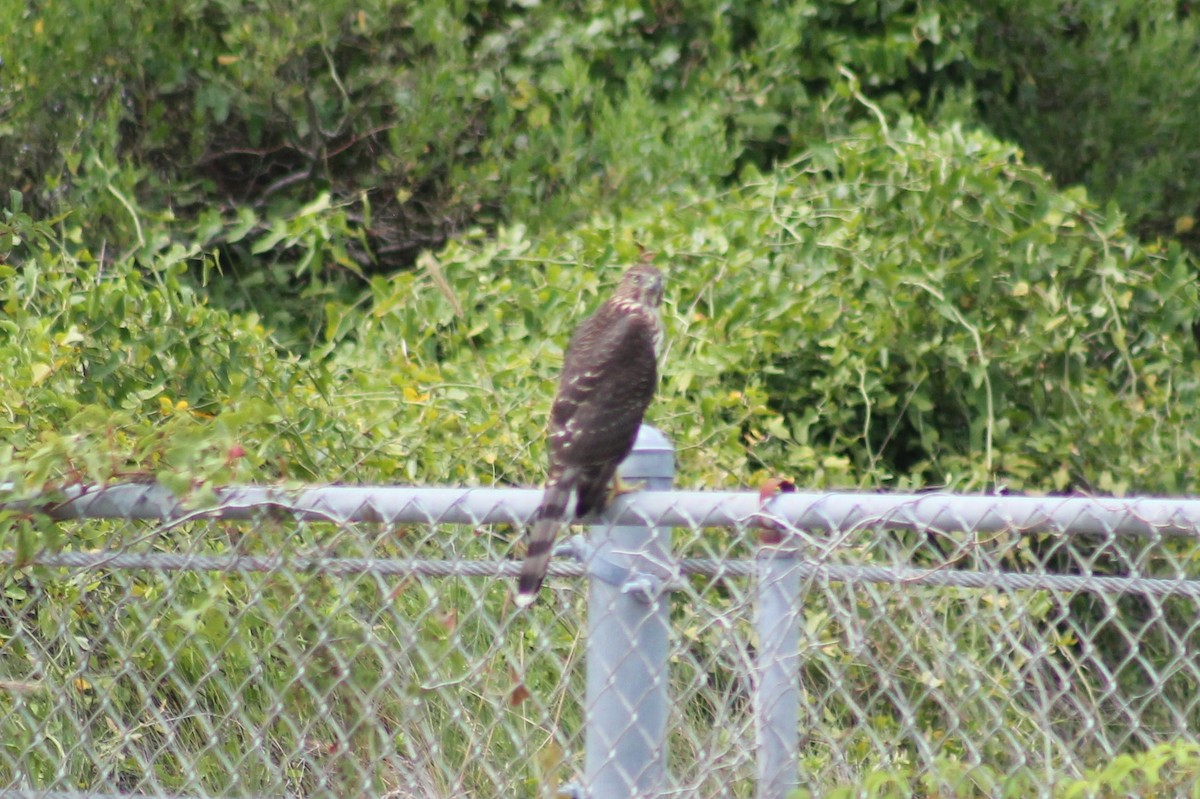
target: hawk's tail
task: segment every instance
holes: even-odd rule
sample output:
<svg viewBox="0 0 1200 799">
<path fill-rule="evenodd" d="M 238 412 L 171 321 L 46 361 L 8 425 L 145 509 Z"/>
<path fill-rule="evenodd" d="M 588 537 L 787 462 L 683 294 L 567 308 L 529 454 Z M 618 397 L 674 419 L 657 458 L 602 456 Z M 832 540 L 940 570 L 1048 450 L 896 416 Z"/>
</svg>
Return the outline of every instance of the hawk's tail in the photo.
<svg viewBox="0 0 1200 799">
<path fill-rule="evenodd" d="M 534 515 L 534 523 L 529 533 L 526 554 L 519 577 L 516 604 L 521 608 L 532 603 L 546 575 L 557 535 L 567 518 L 567 506 L 572 489 L 570 480 L 559 478 L 548 483 L 542 501 Z"/>
</svg>

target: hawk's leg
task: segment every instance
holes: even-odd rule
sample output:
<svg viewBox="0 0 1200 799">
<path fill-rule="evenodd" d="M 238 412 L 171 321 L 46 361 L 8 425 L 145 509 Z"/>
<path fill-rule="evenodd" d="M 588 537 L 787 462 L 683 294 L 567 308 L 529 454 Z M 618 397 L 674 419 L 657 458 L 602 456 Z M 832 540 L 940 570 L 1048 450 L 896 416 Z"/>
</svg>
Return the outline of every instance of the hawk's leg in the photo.
<svg viewBox="0 0 1200 799">
<path fill-rule="evenodd" d="M 593 482 L 587 486 L 586 490 L 581 490 L 577 505 L 577 518 L 583 518 L 593 514 L 598 514 L 602 512 L 619 496 L 636 492 L 643 489 L 645 485 L 644 481 L 629 483 L 624 482 L 616 476 L 601 481 Z"/>
<path fill-rule="evenodd" d="M 595 513 L 600 513 L 606 508 L 610 497 L 609 486 L 614 478 L 616 465 L 611 463 L 604 463 L 590 468 L 585 471 L 577 487 L 576 518 L 583 518 Z"/>
</svg>

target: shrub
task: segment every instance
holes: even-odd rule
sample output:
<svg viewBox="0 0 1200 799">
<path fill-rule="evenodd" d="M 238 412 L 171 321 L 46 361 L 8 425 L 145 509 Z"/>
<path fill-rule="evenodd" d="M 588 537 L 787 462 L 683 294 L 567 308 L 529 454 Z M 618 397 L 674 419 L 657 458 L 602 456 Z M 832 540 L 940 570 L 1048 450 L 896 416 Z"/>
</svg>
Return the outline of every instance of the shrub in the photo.
<svg viewBox="0 0 1200 799">
<path fill-rule="evenodd" d="M 139 425 L 186 401 L 183 425 L 222 431 L 228 444 L 246 427 L 256 430 L 250 459 L 260 480 L 284 476 L 366 480 L 528 482 L 540 472 L 543 413 L 569 329 L 606 294 L 620 267 L 647 246 L 669 270 L 668 346 L 663 386 L 650 416 L 680 444 L 687 482 L 722 486 L 751 479 L 756 470 L 793 471 L 803 484 L 1066 490 L 1180 492 L 1195 490 L 1186 465 L 1194 448 L 1195 360 L 1189 325 L 1198 317 L 1190 263 L 1176 246 L 1139 245 L 1124 232 L 1119 211 L 1097 209 L 1080 190 L 1059 194 L 1042 172 L 1022 164 L 1014 148 L 956 128 L 934 133 L 910 118 L 888 134 L 864 124 L 856 135 L 818 147 L 766 177 L 752 173 L 733 192 L 686 192 L 535 240 L 519 225 L 492 239 L 476 231 L 392 278 L 375 277 L 361 301 L 324 300 L 322 338 L 307 356 L 282 355 L 255 318 L 213 309 L 180 275 L 206 259 L 199 247 L 165 243 L 113 268 L 37 232 L 24 245 L 30 255 L 20 273 L 7 266 L 8 365 L 24 414 L 9 457 L 25 464 L 39 434 L 71 435 L 75 425 L 95 436 L 94 417 L 116 411 Z M 120 452 L 119 468 L 154 472 L 187 461 L 128 441 L 95 445 Z M 50 459 L 31 483 L 67 477 L 63 462 Z M 98 479 L 104 470 L 95 462 L 81 472 Z"/>
<path fill-rule="evenodd" d="M 1185 5 L 1169 0 L 1148 3 L 1124 1 L 1104 4 L 1004 3 L 996 5 L 990 24 L 978 26 L 979 40 L 972 63 L 982 72 L 976 79 L 980 116 L 1002 136 L 1014 139 L 1063 184 L 1084 183 L 1092 195 L 1116 202 L 1141 234 L 1167 237 L 1181 234 L 1193 249 L 1199 241 L 1195 221 L 1200 208 L 1200 64 L 1195 57 L 1195 43 L 1200 35 L 1200 20 Z"/>
<path fill-rule="evenodd" d="M 668 269 L 668 341 L 664 383 L 650 416 L 682 447 L 685 482 L 720 486 L 749 479 L 756 469 L 794 472 L 805 485 L 949 486 L 972 489 L 1186 492 L 1195 488 L 1186 465 L 1196 444 L 1190 414 L 1196 389 L 1194 345 L 1188 327 L 1198 314 L 1189 261 L 1177 247 L 1140 246 L 1126 234 L 1117 209 L 1100 210 L 1079 190 L 1059 194 L 1045 174 L 1022 163 L 1015 148 L 957 128 L 934 133 L 910 118 L 889 135 L 864 125 L 856 136 L 819 146 L 769 176 L 748 175 L 744 185 L 726 194 L 691 194 L 532 242 L 519 227 L 492 240 L 456 241 L 417 272 L 374 281 L 371 312 L 356 333 L 348 324 L 340 353 L 362 376 L 385 364 L 387 375 L 420 368 L 432 375 L 415 388 L 435 405 L 450 401 L 466 425 L 496 423 L 494 410 L 465 398 L 473 391 L 505 397 L 504 425 L 516 425 L 530 397 L 546 397 L 567 330 L 603 293 L 597 271 L 631 261 L 642 244 Z M 530 418 L 515 438 L 538 430 Z M 541 384 L 521 382 L 533 370 Z"/>
<path fill-rule="evenodd" d="M 303 2 L 278 11 L 250 2 L 131 3 L 115 9 L 86 0 L 33 8 L 14 2 L 8 20 L 10 90 L 1 100 L 10 121 L 0 144 L 0 182 L 18 187 L 41 214 L 71 206 L 91 240 L 122 249 L 143 238 L 133 209 L 150 209 L 140 220 L 169 235 L 222 248 L 226 268 L 243 275 L 274 268 L 311 273 L 409 265 L 417 253 L 476 223 L 573 221 L 674 189 L 733 177 L 737 160 L 765 167 L 819 133 L 841 130 L 840 116 L 865 111 L 826 95 L 849 74 L 871 89 L 921 97 L 914 84 L 934 81 L 960 60 L 973 13 L 962 3 L 927 9 L 919 4 L 780 8 L 710 2 L 686 10 L 675 4 L 544 4 Z M 345 214 L 341 254 L 302 262 L 292 241 L 258 232 L 272 230 L 323 195 Z"/>
</svg>

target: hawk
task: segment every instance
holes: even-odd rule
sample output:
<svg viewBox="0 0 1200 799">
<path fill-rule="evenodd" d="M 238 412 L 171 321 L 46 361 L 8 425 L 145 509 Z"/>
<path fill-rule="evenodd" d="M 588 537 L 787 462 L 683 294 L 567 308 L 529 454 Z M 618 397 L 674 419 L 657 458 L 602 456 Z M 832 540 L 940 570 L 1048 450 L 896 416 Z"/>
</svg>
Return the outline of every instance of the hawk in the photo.
<svg viewBox="0 0 1200 799">
<path fill-rule="evenodd" d="M 630 452 L 657 382 L 657 353 L 663 335 L 658 311 L 663 295 L 663 275 L 658 269 L 644 262 L 627 270 L 613 296 L 575 330 L 568 347 L 556 395 L 552 405 L 548 431 L 549 473 L 542 501 L 535 513 L 518 585 L 517 604 L 523 607 L 533 602 L 546 574 L 556 535 L 568 521 L 568 506 L 574 497 L 576 518 L 603 510 L 608 499 L 610 484 L 618 466 Z"/>
</svg>

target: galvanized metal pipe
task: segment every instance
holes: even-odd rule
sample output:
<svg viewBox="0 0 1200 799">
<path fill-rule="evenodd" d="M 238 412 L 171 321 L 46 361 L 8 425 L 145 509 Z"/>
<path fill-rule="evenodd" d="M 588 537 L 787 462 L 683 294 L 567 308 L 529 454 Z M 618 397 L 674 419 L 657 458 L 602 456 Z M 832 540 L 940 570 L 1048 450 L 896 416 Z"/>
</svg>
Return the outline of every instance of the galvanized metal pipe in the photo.
<svg viewBox="0 0 1200 799">
<path fill-rule="evenodd" d="M 670 571 L 669 528 L 640 525 L 594 525 L 589 532 L 592 559 L 602 558 L 634 575 L 627 583 L 615 585 L 593 575 L 589 582 L 585 710 L 585 768 L 583 794 L 586 799 L 647 799 L 661 796 L 667 788 L 667 756 L 669 620 L 669 591 L 653 589 L 656 579 Z M 661 432 L 643 425 L 633 452 L 619 468 L 621 480 L 645 484 L 638 497 L 671 489 L 674 472 L 674 450 Z"/>
</svg>

